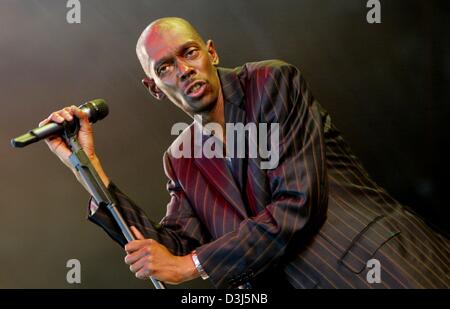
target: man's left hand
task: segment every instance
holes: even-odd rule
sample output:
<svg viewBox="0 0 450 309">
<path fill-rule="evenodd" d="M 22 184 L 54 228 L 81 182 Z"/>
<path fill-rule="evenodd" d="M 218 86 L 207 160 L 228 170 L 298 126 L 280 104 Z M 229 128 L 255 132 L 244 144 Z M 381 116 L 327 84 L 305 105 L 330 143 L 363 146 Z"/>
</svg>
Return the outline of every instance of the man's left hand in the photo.
<svg viewBox="0 0 450 309">
<path fill-rule="evenodd" d="M 129 242 L 125 247 L 127 254 L 125 258 L 125 263 L 130 265 L 130 270 L 134 273 L 137 278 L 146 280 L 151 276 L 163 282 L 170 284 L 179 284 L 186 281 L 191 280 L 199 276 L 195 266 L 192 260 L 191 255 L 179 256 L 172 255 L 165 246 L 152 239 L 145 239 L 143 235 L 132 225 L 131 229 L 137 240 Z"/>
</svg>

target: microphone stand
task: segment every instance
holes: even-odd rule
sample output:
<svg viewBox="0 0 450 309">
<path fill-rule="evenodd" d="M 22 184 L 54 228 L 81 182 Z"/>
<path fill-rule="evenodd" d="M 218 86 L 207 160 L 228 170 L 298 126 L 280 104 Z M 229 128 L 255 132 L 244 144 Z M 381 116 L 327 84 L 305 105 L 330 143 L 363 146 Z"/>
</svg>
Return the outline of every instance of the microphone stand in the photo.
<svg viewBox="0 0 450 309">
<path fill-rule="evenodd" d="M 64 131 L 63 136 L 67 144 L 72 149 L 72 155 L 69 157 L 71 164 L 77 171 L 80 175 L 92 194 L 94 199 L 99 207 L 106 207 L 111 214 L 121 230 L 123 235 L 129 243 L 135 239 L 133 235 L 120 213 L 115 206 L 114 200 L 111 194 L 107 189 L 93 166 L 90 160 L 82 148 L 77 139 L 77 135 L 79 128 L 79 120 L 75 119 L 72 123 L 64 123 Z M 150 279 L 156 289 L 166 289 L 164 283 L 150 276 Z"/>
</svg>

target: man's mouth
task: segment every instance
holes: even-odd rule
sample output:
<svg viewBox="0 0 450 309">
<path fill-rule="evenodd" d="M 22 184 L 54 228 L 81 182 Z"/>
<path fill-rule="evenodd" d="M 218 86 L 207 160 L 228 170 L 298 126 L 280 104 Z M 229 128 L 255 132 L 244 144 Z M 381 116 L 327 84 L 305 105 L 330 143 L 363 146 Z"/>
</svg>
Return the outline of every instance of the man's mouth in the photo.
<svg viewBox="0 0 450 309">
<path fill-rule="evenodd" d="M 192 98 L 200 97 L 204 92 L 206 89 L 206 83 L 203 81 L 196 81 L 192 83 L 186 88 L 185 93 L 188 96 Z"/>
</svg>

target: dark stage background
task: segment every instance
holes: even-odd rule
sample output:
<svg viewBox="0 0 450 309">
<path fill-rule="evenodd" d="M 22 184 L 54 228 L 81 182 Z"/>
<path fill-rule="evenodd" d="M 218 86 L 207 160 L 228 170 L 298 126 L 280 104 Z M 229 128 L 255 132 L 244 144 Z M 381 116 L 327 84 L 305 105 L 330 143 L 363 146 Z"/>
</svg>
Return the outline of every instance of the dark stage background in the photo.
<svg viewBox="0 0 450 309">
<path fill-rule="evenodd" d="M 450 56 L 448 1 L 382 1 L 382 23 L 371 25 L 366 22 L 366 0 L 243 1 L 145 0 L 126 1 L 108 0 L 81 0 L 81 24 L 67 24 L 66 19 L 66 0 L 0 0 L 0 255 L 0 288 L 150 288 L 152 284 L 135 279 L 123 262 L 124 252 L 97 227 L 85 220 L 88 196 L 69 171 L 40 143 L 21 150 L 10 148 L 9 139 L 35 126 L 53 110 L 99 97 L 106 99 L 110 107 L 110 117 L 95 125 L 97 151 L 109 176 L 157 221 L 163 216 L 168 197 L 161 159 L 163 152 L 171 143 L 170 127 L 176 122 L 191 120 L 169 102 L 157 102 L 139 85 L 143 74 L 135 55 L 135 43 L 140 33 L 150 21 L 162 16 L 181 16 L 191 21 L 205 38 L 214 39 L 221 58 L 221 65 L 231 67 L 247 62 L 273 58 L 283 59 L 300 67 L 319 101 L 331 114 L 336 124 L 375 180 L 396 198 L 423 215 L 431 222 L 448 232 L 448 178 L 450 99 Z M 81 285 L 66 283 L 66 261 L 73 258 L 81 261 Z M 209 287 L 208 283 L 198 280 L 178 287 Z"/>
</svg>

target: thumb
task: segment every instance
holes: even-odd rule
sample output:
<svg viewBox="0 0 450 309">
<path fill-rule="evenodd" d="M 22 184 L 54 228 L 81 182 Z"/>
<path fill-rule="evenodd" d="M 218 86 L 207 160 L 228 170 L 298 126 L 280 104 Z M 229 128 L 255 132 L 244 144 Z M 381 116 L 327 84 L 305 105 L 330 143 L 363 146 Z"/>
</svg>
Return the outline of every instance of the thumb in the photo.
<svg viewBox="0 0 450 309">
<path fill-rule="evenodd" d="M 89 121 L 89 118 L 87 114 L 85 113 L 79 108 L 73 105 L 69 108 L 71 108 L 71 110 L 80 121 L 80 126 L 82 130 L 90 132 L 92 131 L 92 125 Z"/>
<path fill-rule="evenodd" d="M 133 233 L 137 240 L 144 240 L 145 238 L 135 226 L 132 226 L 130 227 Z"/>
</svg>

